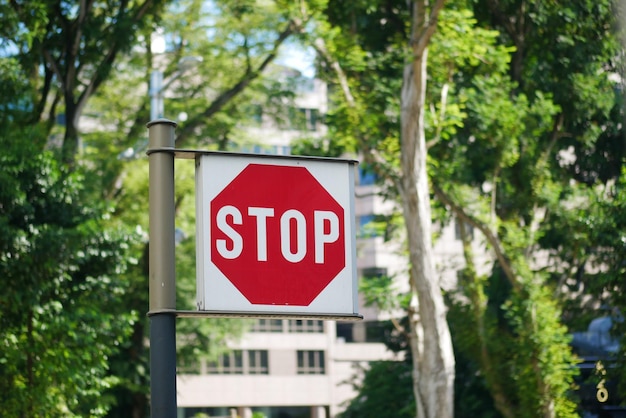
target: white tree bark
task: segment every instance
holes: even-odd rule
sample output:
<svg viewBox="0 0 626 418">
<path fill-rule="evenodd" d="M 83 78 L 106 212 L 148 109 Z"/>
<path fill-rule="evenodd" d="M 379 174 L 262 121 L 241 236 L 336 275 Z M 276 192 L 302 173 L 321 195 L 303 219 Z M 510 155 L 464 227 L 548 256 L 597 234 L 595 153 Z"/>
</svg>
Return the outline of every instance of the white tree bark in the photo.
<svg viewBox="0 0 626 418">
<path fill-rule="evenodd" d="M 430 9 L 430 14 L 426 13 L 427 0 L 418 0 L 412 4 L 412 38 L 413 60 L 405 67 L 401 100 L 401 172 L 397 184 L 401 196 L 409 249 L 411 302 L 409 310 L 410 333 L 410 344 L 413 360 L 413 386 L 416 403 L 416 418 L 453 418 L 455 360 L 450 333 L 446 318 L 446 309 L 438 280 L 432 262 L 431 215 L 429 186 L 426 168 L 427 148 L 424 129 L 424 114 L 426 83 L 427 46 L 435 30 L 438 13 L 443 6 L 444 0 L 436 0 Z M 329 54 L 322 39 L 317 39 L 313 45 L 317 51 L 331 66 L 336 73 L 348 105 L 352 108 L 355 104 L 346 77 L 338 63 Z"/>
<path fill-rule="evenodd" d="M 451 338 L 446 316 L 446 309 L 438 278 L 435 274 L 431 235 L 431 212 L 429 187 L 426 166 L 427 151 L 424 128 L 425 99 L 428 43 L 434 31 L 438 12 L 444 4 L 439 0 L 431 9 L 430 16 L 426 16 L 425 1 L 419 1 L 413 4 L 412 38 L 413 60 L 405 67 L 401 100 L 401 161 L 402 175 L 399 183 L 409 251 L 411 289 L 413 293 L 410 315 L 411 331 L 411 344 L 414 366 L 414 390 L 416 401 L 416 417 L 421 418 L 453 418 L 453 412 L 455 362 Z"/>
</svg>

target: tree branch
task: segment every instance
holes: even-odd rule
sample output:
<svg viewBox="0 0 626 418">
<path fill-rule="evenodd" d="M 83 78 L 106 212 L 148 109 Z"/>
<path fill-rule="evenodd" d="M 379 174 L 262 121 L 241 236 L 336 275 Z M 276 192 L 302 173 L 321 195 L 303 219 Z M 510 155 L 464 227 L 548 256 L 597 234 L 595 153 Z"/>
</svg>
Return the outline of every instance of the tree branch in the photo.
<svg viewBox="0 0 626 418">
<path fill-rule="evenodd" d="M 474 315 L 474 319 L 479 346 L 480 362 L 487 384 L 493 397 L 495 406 L 505 418 L 514 418 L 515 416 L 511 401 L 502 389 L 500 373 L 494 367 L 494 360 L 490 352 L 488 343 L 490 336 L 486 323 L 486 312 L 487 298 L 485 294 L 482 279 L 478 276 L 475 265 L 470 236 L 467 231 L 465 221 L 459 222 L 459 228 L 463 249 L 463 253 L 466 265 L 465 272 L 466 279 L 472 282 L 471 286 L 462 286 L 465 288 L 470 301 L 471 311 Z"/>
<path fill-rule="evenodd" d="M 413 48 L 413 56 L 421 56 L 428 45 L 436 29 L 438 17 L 439 13 L 444 6 L 445 0 L 436 0 L 435 4 L 431 7 L 430 13 L 426 18 L 426 1 L 422 0 L 413 4 L 413 21 L 418 23 L 414 26 L 420 29 L 418 33 L 413 32 L 410 43 Z"/>
<path fill-rule="evenodd" d="M 471 225 L 483 233 L 487 240 L 494 250 L 497 259 L 505 275 L 513 287 L 518 291 L 522 290 L 521 285 L 513 268 L 506 256 L 504 249 L 500 240 L 488 226 L 466 213 L 462 207 L 458 205 L 437 185 L 433 183 L 433 189 L 437 197 L 454 212 L 456 216 L 463 221 Z"/>
<path fill-rule="evenodd" d="M 447 104 L 447 99 L 449 87 L 449 83 L 444 83 L 441 93 L 441 108 L 439 113 L 438 122 L 436 129 L 436 132 L 434 138 L 426 142 L 426 149 L 430 149 L 431 147 L 435 145 L 441 140 L 441 136 L 442 128 L 445 117 L 446 110 Z"/>
<path fill-rule="evenodd" d="M 291 20 L 277 38 L 274 42 L 273 48 L 257 68 L 248 70 L 237 83 L 227 90 L 221 93 L 204 111 L 189 120 L 180 131 L 176 139 L 176 143 L 180 146 L 194 131 L 198 127 L 203 124 L 206 119 L 209 118 L 219 111 L 232 99 L 240 93 L 254 80 L 259 77 L 264 70 L 275 58 L 281 45 L 296 30 L 297 23 Z"/>
<path fill-rule="evenodd" d="M 123 46 L 122 42 L 117 41 L 112 43 L 104 58 L 100 61 L 89 82 L 81 93 L 76 103 L 76 118 L 80 117 L 84 106 L 90 97 L 107 78 L 107 71 L 115 61 L 116 57 Z M 132 18 L 132 22 L 139 22 L 147 13 L 154 2 L 153 0 L 147 0 L 135 9 Z M 126 11 L 127 1 L 123 1 L 120 7 L 117 20 L 121 21 Z M 127 30 L 118 26 L 115 28 L 120 34 Z M 119 39 L 119 35 L 112 38 Z"/>
<path fill-rule="evenodd" d="M 326 44 L 323 38 L 319 37 L 314 40 L 312 45 L 321 58 L 325 61 L 334 72 L 341 88 L 344 97 L 349 108 L 356 109 L 356 100 L 351 92 L 347 76 L 343 70 L 337 59 L 334 58 L 327 49 Z M 378 149 L 370 148 L 363 153 L 366 161 L 380 167 L 390 167 L 390 166 Z M 391 170 L 383 177 L 390 179 L 396 187 L 401 188 L 403 184 L 399 181 L 400 175 L 399 170 Z M 380 174 L 380 170 L 376 171 Z"/>
<path fill-rule="evenodd" d="M 74 36 L 74 40 L 72 43 L 70 50 L 70 55 L 76 57 L 79 51 L 83 30 L 82 29 L 87 15 L 88 15 L 90 7 L 92 3 L 91 2 L 87 3 L 86 0 L 80 0 L 78 8 L 78 15 L 76 21 L 75 20 L 76 30 Z"/>
<path fill-rule="evenodd" d="M 354 97 L 351 93 L 347 77 L 340 65 L 338 61 L 331 56 L 326 47 L 324 39 L 318 37 L 312 44 L 312 45 L 316 51 L 329 65 L 332 68 L 336 75 L 347 103 L 350 107 L 354 108 L 356 104 Z"/>
</svg>

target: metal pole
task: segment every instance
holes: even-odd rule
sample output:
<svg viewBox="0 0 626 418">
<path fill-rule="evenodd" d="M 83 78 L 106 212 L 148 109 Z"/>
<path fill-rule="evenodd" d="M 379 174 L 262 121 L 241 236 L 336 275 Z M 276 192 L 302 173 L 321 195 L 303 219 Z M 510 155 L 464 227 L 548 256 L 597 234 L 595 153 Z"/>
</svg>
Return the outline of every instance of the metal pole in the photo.
<svg viewBox="0 0 626 418">
<path fill-rule="evenodd" d="M 150 401 L 152 418 L 175 418 L 177 413 L 176 394 L 176 336 L 175 319 L 176 300 L 175 277 L 175 207 L 174 184 L 174 148 L 176 123 L 165 119 L 157 119 L 148 123 L 149 137 L 148 155 L 149 159 L 149 226 L 150 230 L 149 251 L 149 305 L 150 335 Z"/>
</svg>

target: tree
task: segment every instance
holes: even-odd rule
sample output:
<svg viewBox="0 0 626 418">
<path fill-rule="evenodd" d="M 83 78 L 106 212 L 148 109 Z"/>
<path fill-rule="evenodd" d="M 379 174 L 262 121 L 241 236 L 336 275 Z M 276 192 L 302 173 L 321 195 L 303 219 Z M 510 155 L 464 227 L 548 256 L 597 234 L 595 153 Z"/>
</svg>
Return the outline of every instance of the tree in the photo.
<svg viewBox="0 0 626 418">
<path fill-rule="evenodd" d="M 412 297 L 410 309 L 411 349 L 413 361 L 413 385 L 416 402 L 416 417 L 453 417 L 454 358 L 452 344 L 446 319 L 446 310 L 441 289 L 432 264 L 431 222 L 430 197 L 426 165 L 427 152 L 424 127 L 428 47 L 437 26 L 437 20 L 444 2 L 437 1 L 429 7 L 428 2 L 410 2 L 408 13 L 400 13 L 404 5 L 380 2 L 344 8 L 331 2 L 328 9 L 330 22 L 336 24 L 338 29 L 346 28 L 347 42 L 370 53 L 378 54 L 382 68 L 395 69 L 404 66 L 400 92 L 399 132 L 392 134 L 399 143 L 387 144 L 396 147 L 382 157 L 378 151 L 386 145 L 372 139 L 364 130 L 357 133 L 358 146 L 364 148 L 364 156 L 374 156 L 373 163 L 397 191 L 405 222 L 409 263 L 409 279 Z M 349 108 L 345 116 L 350 122 L 362 121 L 356 100 L 348 88 L 348 83 L 337 59 L 331 57 L 327 64 L 336 72 Z M 379 27 L 370 39 L 357 31 L 368 24 Z M 330 57 L 318 41 L 318 48 L 323 56 Z M 375 121 L 386 118 L 384 109 Z M 399 159 L 399 166 L 390 160 Z M 383 94 L 395 94 L 384 89 Z M 362 58 L 356 62 L 366 65 Z M 381 50 L 388 51 L 388 59 Z M 365 19 L 359 13 L 368 15 Z"/>
<path fill-rule="evenodd" d="M 497 254 L 498 268 L 491 277 L 481 277 L 474 269 L 464 272 L 465 284 L 473 293 L 478 321 L 475 326 L 485 335 L 482 346 L 476 347 L 477 357 L 493 356 L 492 364 L 503 364 L 511 347 L 528 347 L 537 353 L 526 357 L 527 364 L 539 363 L 535 371 L 528 370 L 518 380 L 529 379 L 526 389 L 536 383 L 539 396 L 534 398 L 506 386 L 496 378 L 489 386 L 501 389 L 494 397 L 504 416 L 520 416 L 519 404 L 534 405 L 545 416 L 564 416 L 574 409 L 566 397 L 571 375 L 561 376 L 554 364 L 566 364 L 574 361 L 567 351 L 566 331 L 558 321 L 579 317 L 582 298 L 595 311 L 599 306 L 592 281 L 581 282 L 590 262 L 597 266 L 594 251 L 597 236 L 591 235 L 596 202 L 605 200 L 607 185 L 618 177 L 623 153 L 620 87 L 610 75 L 620 73 L 620 54 L 614 30 L 610 4 L 576 2 L 566 7 L 515 2 L 488 1 L 475 7 L 480 23 L 500 29 L 499 43 L 515 46 L 509 71 L 513 84 L 508 85 L 500 80 L 474 83 L 468 103 L 469 115 L 455 145 L 444 151 L 438 161 L 455 161 L 448 169 L 451 174 L 448 193 L 438 191 L 438 196 L 460 217 L 482 232 Z M 503 276 L 510 283 L 497 286 Z M 526 330 L 535 326 L 539 332 L 535 334 Z M 488 381 L 490 370 L 482 365 Z M 512 96 L 514 107 L 506 105 Z M 502 340 L 495 345 L 495 334 Z M 568 310 L 561 314 L 562 303 Z M 525 370 L 520 363 L 515 370 Z"/>
<path fill-rule="evenodd" d="M 11 135 L 3 136 L 12 146 L 6 146 L 6 175 L 12 176 L 19 205 L 24 207 L 8 222 L 21 222 L 25 232 L 19 236 L 24 248 L 9 245 L 5 254 L 13 259 L 22 252 L 33 264 L 30 269 L 14 270 L 3 277 L 15 284 L 32 276 L 41 279 L 30 297 L 21 287 L 9 286 L 8 297 L 15 298 L 13 309 L 34 313 L 24 322 L 17 317 L 5 317 L 7 342 L 13 334 L 18 338 L 10 353 L 14 356 L 24 353 L 26 360 L 10 359 L 16 368 L 7 379 L 6 402 L 22 406 L 15 416 L 103 415 L 116 401 L 103 393 L 120 382 L 118 376 L 112 376 L 109 361 L 126 342 L 140 312 L 121 303 L 125 294 L 132 289 L 124 274 L 125 266 L 132 261 L 128 239 L 124 240 L 110 223 L 111 209 L 107 202 L 96 203 L 101 190 L 96 180 L 97 172 L 90 171 L 79 156 L 79 122 L 88 101 L 108 77 L 119 55 L 129 50 L 138 31 L 148 26 L 161 7 L 160 2 L 124 2 L 113 5 L 88 1 L 78 3 L 13 1 L 1 4 L 3 51 L 2 66 L 9 70 L 3 73 L 3 125 Z M 43 344 L 55 340 L 60 342 L 60 346 Z M 16 235 L 6 235 L 9 243 Z"/>
<path fill-rule="evenodd" d="M 430 91 L 426 97 L 430 106 L 425 118 L 430 177 L 437 200 L 460 220 L 482 233 L 495 258 L 491 273 L 484 275 L 476 270 L 472 253 L 466 245 L 467 266 L 460 285 L 474 318 L 471 350 L 483 373 L 498 410 L 505 416 L 572 416 L 575 408 L 568 394 L 572 391 L 575 359 L 568 345 L 567 329 L 562 324 L 558 289 L 553 279 L 568 272 L 551 267 L 548 275 L 543 259 L 550 220 L 567 211 L 562 202 L 574 195 L 570 177 L 564 176 L 555 144 L 561 145 L 563 109 L 578 101 L 552 99 L 577 86 L 598 86 L 579 93 L 603 98 L 607 79 L 585 78 L 599 72 L 610 53 L 599 59 L 594 58 L 611 49 L 612 41 L 596 46 L 582 84 L 580 74 L 571 75 L 572 84 L 563 87 L 564 74 L 545 69 L 549 63 L 568 62 L 558 50 L 567 42 L 556 34 L 571 33 L 555 23 L 573 22 L 571 10 L 555 9 L 549 29 L 557 54 L 544 43 L 544 32 L 537 32 L 536 55 L 527 61 L 537 72 L 523 80 L 534 87 L 526 92 L 520 79 L 510 80 L 511 69 L 509 57 L 514 51 L 498 32 L 489 31 L 477 25 L 468 3 L 454 2 L 440 12 L 440 25 L 431 42 Z M 392 187 L 405 172 L 399 170 L 397 155 L 404 139 L 399 132 L 400 104 L 390 98 L 398 88 L 404 56 L 397 43 L 408 39 L 406 22 L 410 21 L 400 5 L 390 2 L 369 2 L 349 7 L 328 7 L 329 28 L 324 28 L 330 58 L 323 69 L 337 80 L 344 97 L 328 120 L 342 142 L 354 141 L 376 168 L 390 196 L 403 196 L 401 189 Z M 579 39 L 600 39 L 606 35 L 605 15 L 598 21 L 581 12 Z M 599 116 L 571 109 L 572 120 L 581 117 L 570 133 L 581 138 L 593 138 L 593 121 Z M 513 22 L 527 22 L 537 17 L 537 10 L 524 17 L 518 16 Z M 534 39 L 532 28 L 526 26 L 522 40 Z M 531 80 L 553 80 L 556 84 L 539 86 Z M 564 238 L 560 243 L 549 248 L 566 248 L 568 244 Z M 559 91 L 547 88 L 561 82 Z M 604 6 L 591 9 L 604 13 Z M 576 164 L 586 164 L 581 155 Z M 569 52 L 574 56 L 575 43 Z M 555 266 L 567 267 L 567 262 Z M 347 95 L 344 86 L 351 88 Z"/>
<path fill-rule="evenodd" d="M 128 262 L 128 252 L 133 238 L 122 229 L 106 227 L 106 217 L 110 216 L 109 208 L 90 199 L 86 177 L 80 170 L 70 172 L 55 160 L 51 152 L 39 150 L 36 144 L 42 143 L 41 130 L 4 125 L 0 143 L 4 151 L 0 159 L 0 180 L 3 186 L 0 196 L 0 271 L 3 290 L 0 300 L 0 332 L 4 343 L 0 355 L 1 392 L 0 407 L 4 415 L 14 417 L 103 416 L 113 400 L 103 395 L 108 388 L 116 384 L 116 377 L 109 375 L 108 357 L 115 354 L 117 345 L 124 341 L 138 317 L 138 312 L 127 310 L 120 297 L 128 288 L 122 277 Z"/>
<path fill-rule="evenodd" d="M 33 2 L 12 1 L 5 5 L 3 15 L 8 24 L 3 30 L 3 36 L 9 45 L 17 51 L 16 56 L 32 87 L 31 93 L 32 105 L 28 121 L 32 123 L 47 121 L 47 127 L 51 130 L 58 116 L 62 115 L 66 125 L 62 135 L 62 154 L 64 162 L 73 163 L 79 149 L 79 120 L 88 101 L 108 77 L 119 55 L 129 50 L 138 34 L 158 18 L 164 2 L 157 0 L 110 4 L 93 1 L 84 1 L 77 4 L 58 2 L 54 4 L 39 1 Z"/>
<path fill-rule="evenodd" d="M 414 388 L 416 401 L 417 417 L 453 417 L 454 359 L 451 337 L 446 319 L 446 309 L 438 280 L 432 263 L 431 218 L 429 185 L 426 165 L 427 153 L 424 122 L 425 116 L 428 45 L 437 25 L 437 19 L 444 2 L 439 0 L 428 10 L 426 1 L 414 2 L 412 6 L 410 46 L 413 58 L 404 69 L 401 103 L 400 134 L 401 177 L 398 186 L 406 227 L 410 266 L 409 277 L 414 302 L 411 307 L 410 314 L 412 356 L 414 360 Z"/>
</svg>

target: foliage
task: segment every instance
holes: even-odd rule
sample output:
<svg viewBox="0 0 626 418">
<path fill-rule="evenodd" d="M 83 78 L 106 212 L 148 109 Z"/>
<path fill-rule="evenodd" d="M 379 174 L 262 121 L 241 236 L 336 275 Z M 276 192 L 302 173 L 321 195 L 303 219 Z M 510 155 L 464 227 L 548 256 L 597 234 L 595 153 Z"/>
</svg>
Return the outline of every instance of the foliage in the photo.
<svg viewBox="0 0 626 418">
<path fill-rule="evenodd" d="M 621 291 L 619 287 L 604 286 L 604 278 L 611 275 L 616 267 L 611 257 L 605 258 L 597 254 L 618 254 L 622 251 L 620 242 L 604 239 L 603 224 L 619 228 L 619 214 L 604 209 L 621 206 L 619 194 L 613 192 L 613 184 L 622 183 L 624 156 L 623 117 L 623 85 L 618 74 L 623 74 L 623 53 L 616 28 L 618 12 L 614 3 L 606 1 L 592 3 L 574 2 L 566 6 L 532 4 L 529 9 L 521 8 L 518 1 L 477 2 L 476 12 L 480 20 L 499 29 L 504 42 L 515 45 L 516 50 L 512 57 L 511 74 L 517 85 L 516 90 L 527 96 L 531 104 L 547 99 L 552 101 L 555 110 L 549 119 L 542 115 L 544 128 L 530 131 L 529 140 L 520 143 L 521 157 L 509 173 L 503 170 L 503 182 L 497 189 L 502 201 L 515 203 L 497 207 L 501 219 L 523 219 L 524 230 L 515 233 L 529 251 L 549 257 L 548 266 L 543 266 L 542 282 L 553 291 L 547 298 L 558 297 L 565 302 L 565 318 L 574 331 L 586 329 L 589 319 L 599 315 L 598 308 L 606 306 L 623 312 L 624 306 L 618 295 Z M 504 15 L 514 16 L 517 21 L 525 20 L 525 25 L 513 26 L 504 21 Z M 507 224 L 508 236 L 513 237 L 514 226 Z M 536 116 L 529 121 L 542 121 Z"/>
<path fill-rule="evenodd" d="M 139 314 L 126 308 L 121 297 L 128 289 L 122 278 L 129 260 L 127 255 L 133 239 L 121 229 L 106 227 L 110 212 L 105 205 L 94 203 L 86 192 L 85 178 L 80 171 L 69 172 L 57 163 L 50 152 L 40 152 L 34 144 L 40 142 L 38 129 L 4 132 L 0 140 L 4 152 L 0 158 L 0 180 L 3 186 L 0 196 L 0 274 L 4 291 L 0 297 L 0 332 L 4 341 L 0 356 L 1 391 L 0 408 L 6 416 L 44 417 L 53 416 L 103 416 L 113 400 L 103 395 L 105 390 L 117 384 L 117 379 L 109 374 L 108 358 L 117 352 L 119 344 L 127 337 Z"/>
<path fill-rule="evenodd" d="M 114 70 L 118 56 L 130 50 L 139 35 L 157 19 L 163 7 L 163 0 L 134 1 L 109 4 L 90 0 L 82 2 L 65 2 L 54 6 L 47 1 L 11 2 L 6 9 L 6 28 L 3 32 L 3 42 L 7 47 L 9 54 L 15 58 L 29 83 L 29 123 L 45 122 L 50 134 L 58 117 L 62 118 L 65 124 L 60 141 L 64 162 L 72 164 L 79 149 L 79 120 L 87 102 Z"/>
<path fill-rule="evenodd" d="M 618 384 L 618 394 L 610 393 L 612 399 L 624 399 L 626 392 L 626 364 L 624 355 L 626 348 L 624 340 L 626 325 L 623 318 L 626 302 L 623 278 L 626 252 L 624 233 L 626 229 L 625 217 L 626 197 L 624 185 L 626 169 L 622 168 L 622 174 L 615 183 L 601 188 L 603 199 L 594 203 L 589 211 L 579 211 L 573 218 L 565 221 L 574 228 L 575 234 L 573 239 L 577 242 L 583 264 L 575 278 L 568 285 L 574 290 L 584 286 L 586 293 L 592 295 L 610 315 L 613 325 L 612 334 L 620 339 L 620 351 L 604 360 L 613 364 L 607 370 L 607 378 Z M 582 312 L 591 310 L 596 318 L 602 315 L 584 305 Z M 586 322 L 580 328 L 587 327 Z"/>
<path fill-rule="evenodd" d="M 576 360 L 568 346 L 568 330 L 563 326 L 562 302 L 573 297 L 562 286 L 574 271 L 603 264 L 589 251 L 591 235 L 584 225 L 597 202 L 606 200 L 603 184 L 617 179 L 623 159 L 621 92 L 612 75 L 621 72 L 610 2 L 591 3 L 576 2 L 566 7 L 534 3 L 527 9 L 525 1 L 449 2 L 439 17 L 438 28 L 430 46 L 426 125 L 429 171 L 437 200 L 462 222 L 479 231 L 497 258 L 490 271 L 476 271 L 473 252 L 466 252 L 467 270 L 463 272 L 457 299 L 451 296 L 454 309 L 466 309 L 472 320 L 465 338 L 455 340 L 480 369 L 498 410 L 505 416 L 537 416 L 574 416 L 575 406 L 571 397 Z M 406 57 L 408 11 L 398 2 L 372 2 L 345 5 L 329 2 L 327 40 L 350 85 L 351 98 L 338 88 L 334 98 L 338 103 L 327 120 L 339 144 L 354 144 L 383 180 L 387 197 L 395 196 L 393 186 L 398 175 L 399 125 L 399 82 Z M 328 61 L 320 66 L 323 75 L 339 82 Z M 578 292 L 581 298 L 596 295 L 591 282 L 584 281 L 590 292 Z M 606 247 L 609 254 L 617 247 Z"/>
<path fill-rule="evenodd" d="M 413 395 L 411 391 L 411 358 L 406 335 L 397 329 L 397 324 L 393 325 L 387 322 L 383 341 L 389 349 L 400 356 L 404 360 L 375 361 L 367 366 L 355 367 L 354 374 L 350 382 L 359 395 L 349 401 L 344 412 L 339 416 L 343 418 L 354 417 L 393 417 L 402 416 L 413 417 L 415 408 Z M 449 314 L 450 325 L 455 344 L 456 371 L 455 388 L 455 416 L 461 418 L 479 417 L 484 418 L 497 418 L 502 417 L 494 407 L 492 399 L 478 365 L 473 360 L 467 345 L 458 343 L 460 338 L 468 338 L 475 341 L 468 323 L 472 318 L 465 305 L 453 305 Z M 408 324 L 406 316 L 398 325 L 405 326 Z"/>
<path fill-rule="evenodd" d="M 376 361 L 370 363 L 367 370 L 359 370 L 363 376 L 362 381 L 355 382 L 355 387 L 358 391 L 358 396 L 350 402 L 345 410 L 340 416 L 344 418 L 409 418 L 414 416 L 414 404 L 412 388 L 411 363 L 404 361 Z"/>
<path fill-rule="evenodd" d="M 451 304 L 448 316 L 455 349 L 456 366 L 455 387 L 455 416 L 462 418 L 466 417 L 497 418 L 502 417 L 495 405 L 493 391 L 488 387 L 486 375 L 481 364 L 476 359 L 480 358 L 478 340 L 475 336 L 475 328 L 474 317 L 469 304 Z M 506 365 L 497 368 L 503 384 L 511 384 L 506 375 Z M 496 335 L 489 335 L 493 342 L 493 347 L 497 346 L 499 339 Z"/>
<path fill-rule="evenodd" d="M 119 303 L 138 319 L 109 340 L 106 349 L 95 344 L 103 354 L 101 360 L 111 374 L 101 380 L 103 386 L 92 385 L 99 394 L 106 385 L 113 389 L 103 397 L 101 415 L 112 405 L 109 416 L 142 415 L 146 414 L 149 370 L 146 342 L 147 278 L 147 163 L 136 159 L 144 149 L 149 106 L 148 83 L 151 70 L 158 68 L 165 73 L 167 110 L 177 114 L 183 109 L 190 117 L 180 125 L 181 136 L 193 137 L 189 142 L 216 148 L 228 148 L 232 141 L 247 141 L 237 131 L 238 124 L 253 114 L 249 108 L 264 105 L 263 111 L 269 115 L 282 113 L 293 97 L 291 81 L 261 79 L 261 75 L 275 57 L 281 44 L 294 30 L 294 21 L 272 2 L 231 3 L 214 1 L 208 9 L 201 1 L 168 2 L 150 0 L 112 4 L 98 2 L 66 2 L 56 7 L 48 2 L 12 2 L 0 5 L 2 48 L 0 118 L 33 133 L 11 138 L 21 146 L 29 142 L 37 154 L 47 146 L 61 156 L 59 182 L 67 181 L 80 171 L 83 194 L 106 207 L 106 224 L 121 229 L 129 228 L 143 239 L 120 248 L 116 264 L 120 269 L 111 280 L 125 290 L 115 293 L 115 307 Z M 223 347 L 223 341 L 240 332 L 246 324 L 240 321 L 187 321 L 179 329 L 182 338 L 181 357 L 200 353 L 215 356 Z M 182 229 L 188 236 L 178 246 L 181 301 L 186 307 L 192 305 L 190 289 L 195 278 L 193 266 L 193 235 L 190 231 L 193 209 L 189 172 L 177 183 Z M 152 32 L 167 33 L 167 49 L 163 55 L 152 54 Z M 179 67 L 180 58 L 203 55 L 204 62 L 192 70 Z M 76 198 L 67 205 L 66 215 L 84 203 Z M 69 357 L 80 355 L 80 349 L 68 344 Z M 19 289 L 11 289 L 10 298 L 20 295 Z M 34 169 L 45 160 L 37 159 L 30 168 Z M 132 263 L 128 272 L 120 268 L 127 263 Z M 73 268 L 69 261 L 59 267 Z M 167 6 L 168 19 L 161 19 Z M 56 316 L 65 319 L 64 309 Z M 8 391 L 6 396 L 10 398 L 17 393 Z M 103 307 L 97 303 L 94 312 Z"/>
</svg>

